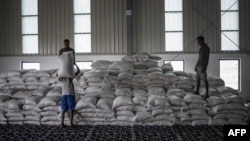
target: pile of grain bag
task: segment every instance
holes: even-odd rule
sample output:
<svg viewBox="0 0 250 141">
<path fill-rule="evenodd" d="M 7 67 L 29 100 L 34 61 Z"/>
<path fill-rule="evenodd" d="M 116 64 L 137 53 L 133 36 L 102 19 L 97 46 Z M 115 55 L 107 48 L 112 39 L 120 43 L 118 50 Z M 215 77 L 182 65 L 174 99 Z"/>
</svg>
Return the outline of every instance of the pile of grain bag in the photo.
<svg viewBox="0 0 250 141">
<path fill-rule="evenodd" d="M 231 88 L 223 86 L 216 87 L 220 93 L 220 95 L 216 96 L 212 96 L 207 99 L 208 105 L 211 109 L 211 111 L 209 111 L 209 113 L 213 119 L 212 124 L 216 125 L 221 124 L 221 125 L 226 124 L 247 124 L 247 120 L 248 114 L 247 108 L 244 105 L 245 101 L 240 97 L 238 96 L 236 91 Z"/>
<path fill-rule="evenodd" d="M 144 52 L 131 56 L 125 56 L 119 61 L 113 61 L 101 60 L 97 61 L 92 64 L 92 70 L 82 70 L 80 75 L 73 81 L 74 85 L 76 100 L 76 110 L 74 118 L 74 124 L 81 125 L 133 125 L 137 124 L 142 125 L 213 125 L 236 124 L 247 124 L 248 110 L 244 105 L 245 101 L 240 97 L 234 89 L 227 87 L 222 79 L 216 76 L 208 75 L 209 89 L 209 98 L 205 99 L 201 97 L 206 91 L 202 82 L 200 92 L 201 96 L 193 94 L 196 86 L 196 80 L 194 74 L 173 70 L 171 63 L 163 64 L 160 68 L 157 63 L 161 58 Z M 58 125 L 61 121 L 61 84 L 57 79 L 57 70 L 45 70 L 37 71 L 33 70 L 23 71 L 19 71 L 13 70 L 0 73 L 0 124 L 15 124 Z M 69 113 L 65 114 L 65 124 L 69 124 Z"/>
</svg>

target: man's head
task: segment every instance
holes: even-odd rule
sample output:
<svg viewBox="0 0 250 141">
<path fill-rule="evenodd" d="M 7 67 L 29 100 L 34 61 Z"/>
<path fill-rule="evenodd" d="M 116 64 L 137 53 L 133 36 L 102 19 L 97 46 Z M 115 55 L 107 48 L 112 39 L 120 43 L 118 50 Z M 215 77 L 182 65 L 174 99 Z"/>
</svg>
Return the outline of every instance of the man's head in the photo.
<svg viewBox="0 0 250 141">
<path fill-rule="evenodd" d="M 203 36 L 199 36 L 195 39 L 197 39 L 197 43 L 200 45 L 203 45 L 204 43 L 204 37 Z"/>
<path fill-rule="evenodd" d="M 69 47 L 70 42 L 69 39 L 65 39 L 64 41 L 64 45 L 65 47 Z"/>
</svg>

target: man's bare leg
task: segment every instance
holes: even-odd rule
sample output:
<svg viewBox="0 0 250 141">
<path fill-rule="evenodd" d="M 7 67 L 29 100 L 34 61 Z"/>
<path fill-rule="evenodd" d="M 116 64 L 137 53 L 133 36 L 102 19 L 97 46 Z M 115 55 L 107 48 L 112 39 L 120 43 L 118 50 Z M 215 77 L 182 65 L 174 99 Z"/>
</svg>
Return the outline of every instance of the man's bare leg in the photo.
<svg viewBox="0 0 250 141">
<path fill-rule="evenodd" d="M 70 126 L 73 127 L 74 126 L 73 122 L 74 114 L 74 110 L 71 110 L 70 113 Z"/>
<path fill-rule="evenodd" d="M 209 97 L 209 86 L 208 81 L 204 81 L 206 89 L 206 95 L 204 97 L 205 99 Z"/>
<path fill-rule="evenodd" d="M 196 88 L 197 87 L 195 92 L 194 93 L 194 94 L 198 94 L 199 95 L 200 82 L 200 79 L 198 79 L 197 82 Z"/>
<path fill-rule="evenodd" d="M 64 110 L 63 109 L 62 114 L 61 127 L 64 128 L 65 127 L 64 123 L 64 119 L 66 110 Z"/>
</svg>

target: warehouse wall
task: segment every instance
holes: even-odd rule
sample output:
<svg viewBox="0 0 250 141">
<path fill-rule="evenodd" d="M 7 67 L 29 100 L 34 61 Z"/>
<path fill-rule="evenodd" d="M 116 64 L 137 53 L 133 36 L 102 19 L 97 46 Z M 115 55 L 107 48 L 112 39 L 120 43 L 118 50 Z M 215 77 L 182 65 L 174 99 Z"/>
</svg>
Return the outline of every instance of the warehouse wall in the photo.
<svg viewBox="0 0 250 141">
<path fill-rule="evenodd" d="M 126 54 L 127 50 L 126 19 L 126 0 L 91 0 L 92 36 L 92 54 Z M 68 38 L 72 41 L 71 43 L 74 47 L 73 39 L 74 25 L 73 20 L 73 0 L 38 0 L 39 8 L 39 56 L 48 55 L 56 55 L 58 51 L 63 45 L 63 39 Z M 220 52 L 220 0 L 183 0 L 184 20 L 184 53 L 190 53 L 197 52 L 195 38 L 202 33 L 206 38 L 212 52 Z M 133 44 L 133 52 L 145 51 L 152 53 L 162 53 L 165 51 L 164 16 L 164 0 L 132 0 L 132 15 L 133 21 L 132 26 L 133 32 L 132 36 Z M 22 55 L 21 50 L 21 0 L 1 0 L 0 11 L 0 56 L 18 56 Z M 250 43 L 249 39 L 250 35 L 250 7 L 250 0 L 239 0 L 240 4 L 240 52 L 250 52 Z"/>
<path fill-rule="evenodd" d="M 126 0 L 91 0 L 91 17 L 92 23 L 91 27 L 92 35 L 92 54 L 126 54 L 127 51 L 126 46 L 127 46 L 126 39 L 127 41 L 126 32 L 126 17 L 125 12 L 126 4 Z M 38 0 L 38 19 L 39 23 L 38 27 L 39 33 L 39 56 L 46 55 L 54 55 L 58 54 L 58 50 L 63 47 L 63 41 L 66 37 L 71 40 L 71 46 L 74 46 L 74 28 L 73 5 L 73 0 Z M 21 24 L 21 0 L 1 0 L 0 11 L 0 26 L 1 30 L 0 35 L 0 56 L 18 56 L 22 55 Z"/>
<path fill-rule="evenodd" d="M 224 59 L 233 58 L 242 60 L 241 61 L 240 67 L 241 65 L 241 90 L 240 95 L 244 98 L 250 100 L 250 89 L 249 85 L 250 81 L 250 77 L 247 76 L 249 76 L 250 68 L 249 61 L 250 63 L 250 57 L 245 54 L 219 54 L 215 53 L 217 54 L 211 54 L 210 57 L 209 64 L 207 72 L 214 75 L 219 76 L 219 59 Z M 17 57 L 13 57 L 9 56 L 11 57 L 1 57 L 0 62 L 0 72 L 8 70 L 20 70 L 21 61 L 36 61 L 40 62 L 41 68 L 41 69 L 45 70 L 58 68 L 58 60 L 57 56 L 51 56 L 41 57 L 33 56 Z M 198 54 L 181 54 L 175 59 L 178 60 L 184 60 L 185 62 L 184 68 L 185 72 L 189 72 L 194 73 L 194 67 L 198 57 Z M 121 59 L 124 55 L 90 55 L 86 56 L 78 55 L 76 57 L 76 61 L 93 61 L 106 59 L 107 60 L 117 61 Z M 163 60 L 171 60 L 177 54 L 172 54 L 168 55 L 164 54 L 155 54 L 161 56 L 163 59 L 158 62 L 159 66 L 163 65 Z"/>
</svg>

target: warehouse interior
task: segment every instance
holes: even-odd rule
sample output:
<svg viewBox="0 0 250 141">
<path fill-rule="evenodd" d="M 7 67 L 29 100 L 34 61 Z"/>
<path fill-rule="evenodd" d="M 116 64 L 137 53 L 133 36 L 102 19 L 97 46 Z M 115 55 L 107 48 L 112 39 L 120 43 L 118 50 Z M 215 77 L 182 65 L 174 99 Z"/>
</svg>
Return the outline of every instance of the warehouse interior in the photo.
<svg viewBox="0 0 250 141">
<path fill-rule="evenodd" d="M 0 13 L 0 140 L 62 140 L 174 140 L 182 141 L 191 140 L 224 140 L 223 127 L 230 124 L 241 125 L 249 125 L 250 105 L 250 89 L 249 85 L 250 59 L 250 0 L 244 0 L 1 0 Z M 68 127 L 69 117 L 66 113 L 67 128 L 60 128 L 61 118 L 60 99 L 62 91 L 57 72 L 59 67 L 59 50 L 63 48 L 65 39 L 69 39 L 71 47 L 75 50 L 75 60 L 82 72 L 73 80 L 76 94 L 76 110 L 74 118 L 75 127 Z M 209 88 L 209 98 L 205 99 L 192 93 L 196 88 L 196 73 L 194 69 L 198 60 L 200 47 L 197 41 L 197 36 L 203 36 L 210 49 L 209 63 L 207 69 Z M 200 95 L 204 94 L 204 84 L 201 84 Z"/>
</svg>

